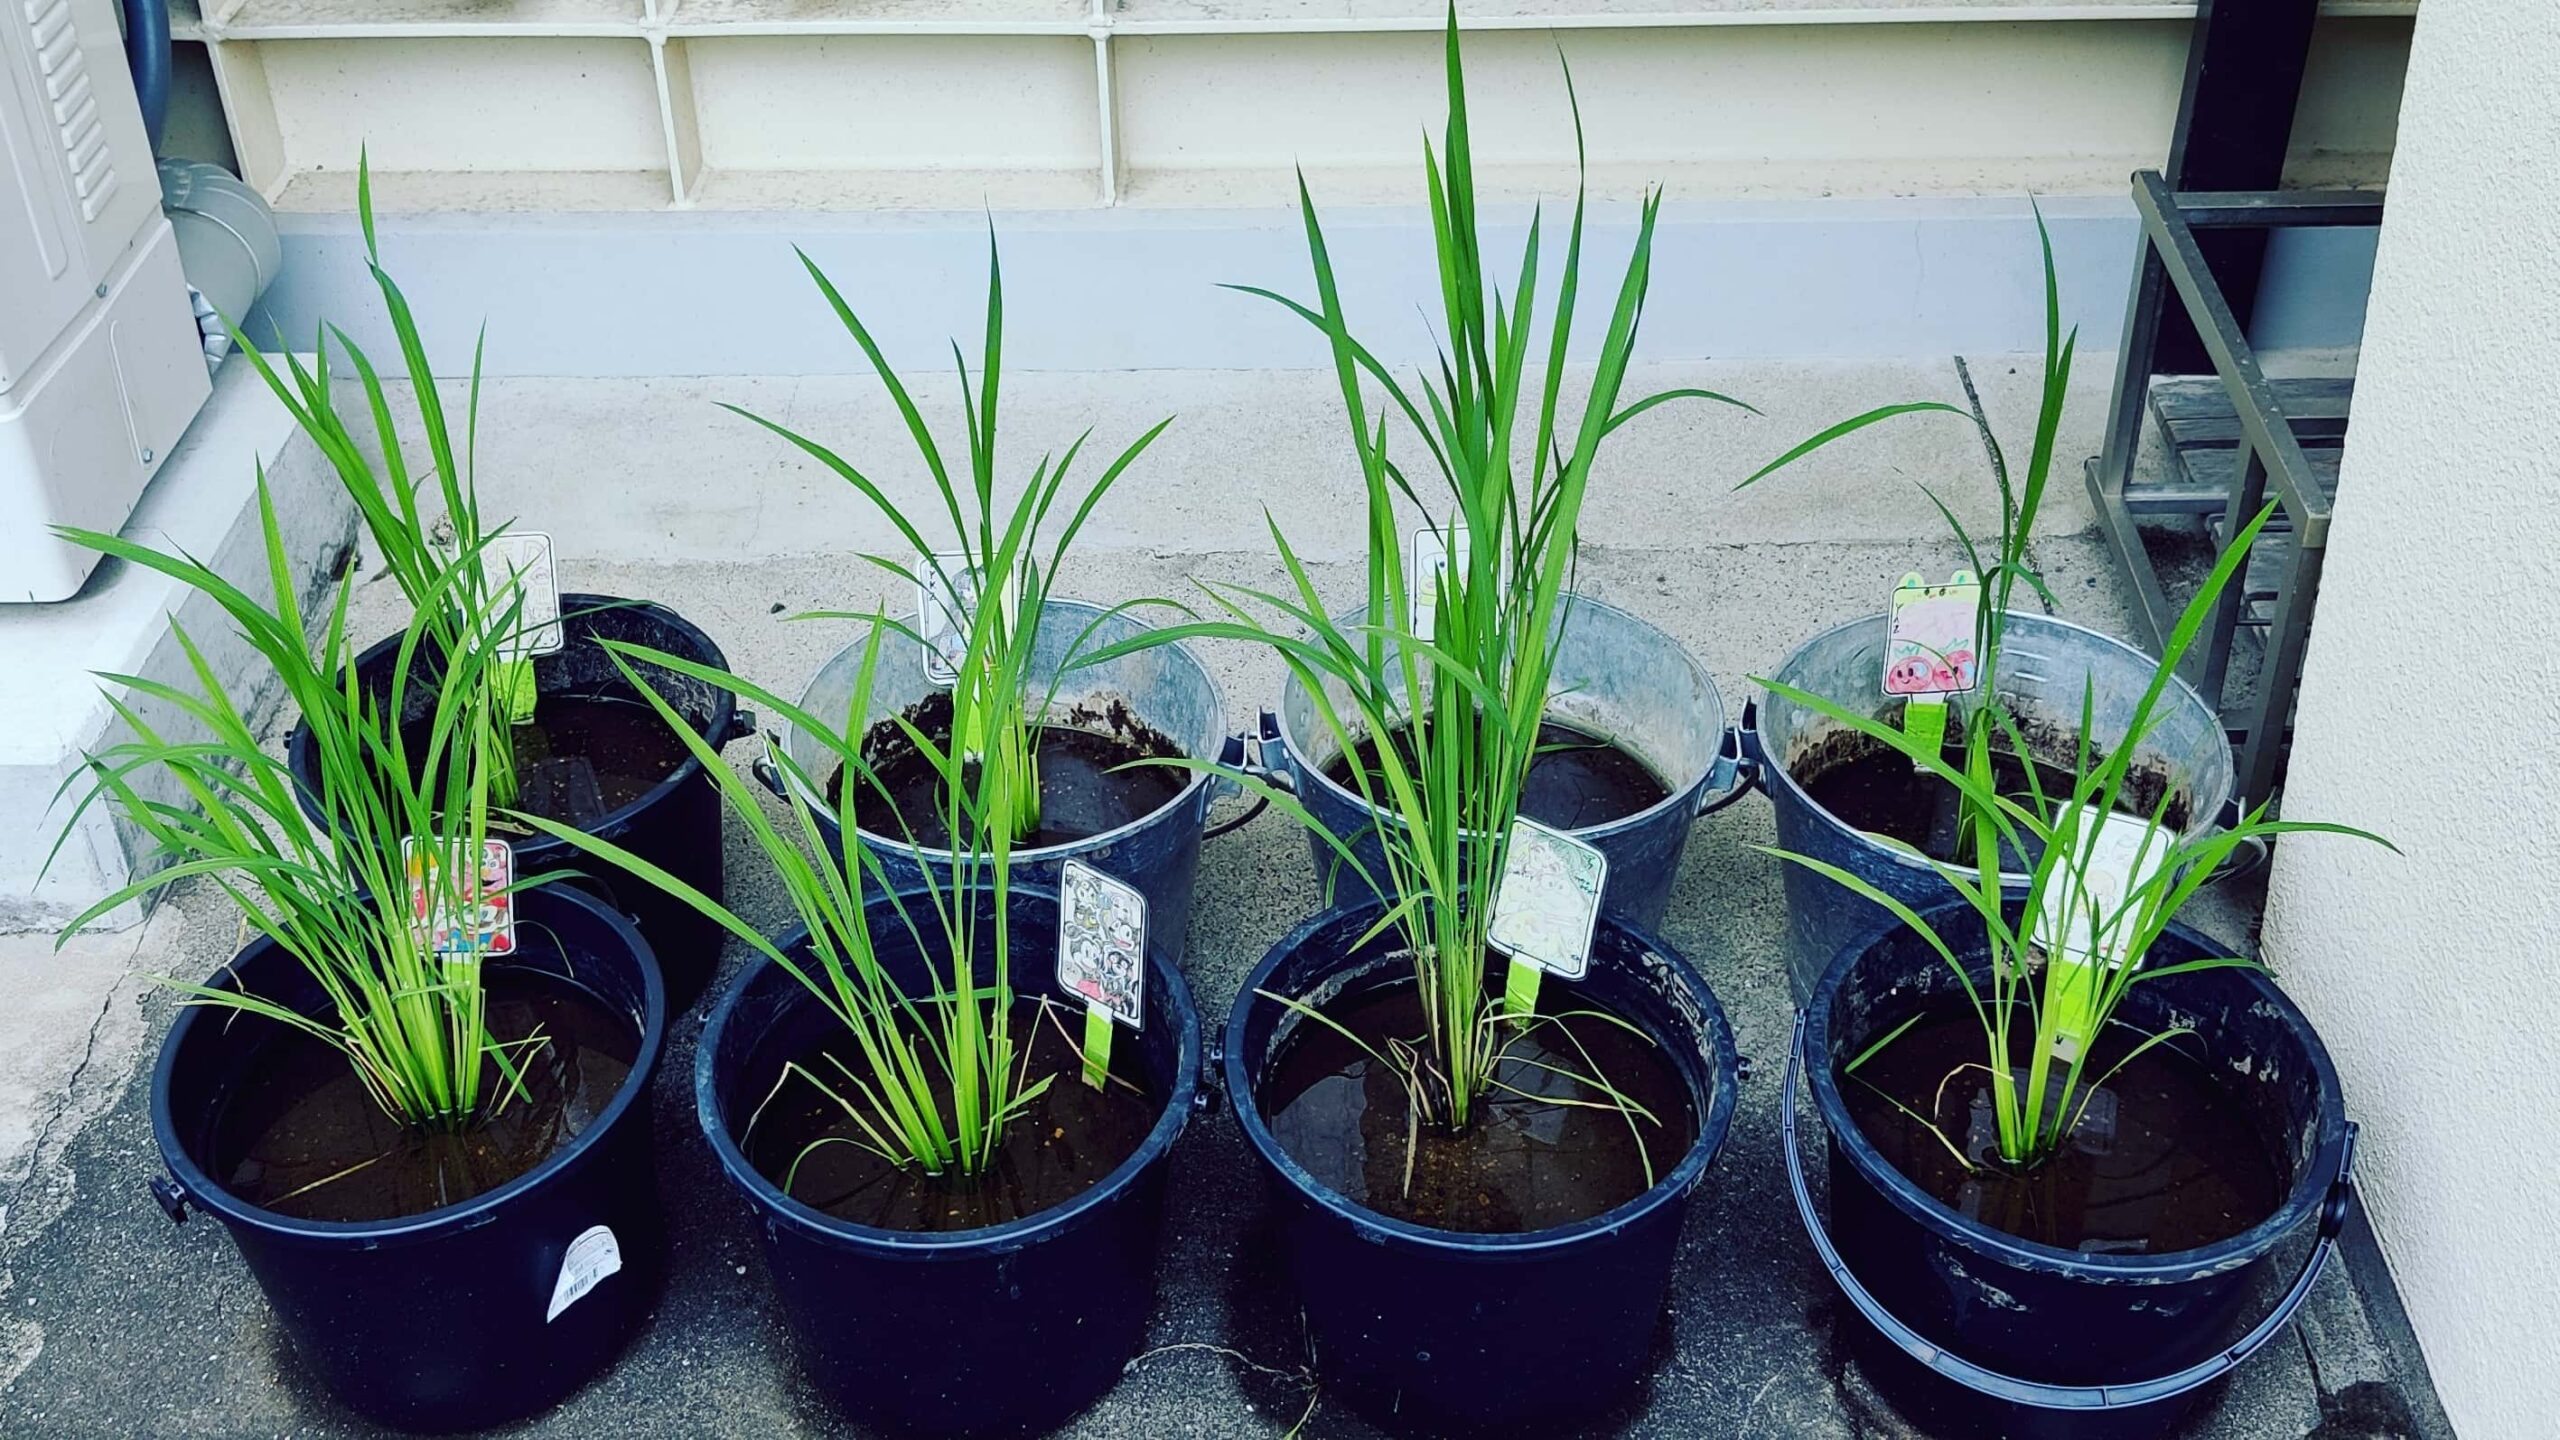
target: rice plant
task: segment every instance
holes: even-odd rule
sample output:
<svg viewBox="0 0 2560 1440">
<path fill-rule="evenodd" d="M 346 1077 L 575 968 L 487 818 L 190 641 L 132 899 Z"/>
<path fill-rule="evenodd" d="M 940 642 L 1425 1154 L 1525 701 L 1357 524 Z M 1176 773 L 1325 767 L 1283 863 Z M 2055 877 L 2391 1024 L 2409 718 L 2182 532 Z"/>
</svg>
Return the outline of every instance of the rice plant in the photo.
<svg viewBox="0 0 2560 1440">
<path fill-rule="evenodd" d="M 337 325 L 322 322 L 308 361 L 288 350 L 272 357 L 231 324 L 231 338 L 333 469 L 358 512 L 387 571 L 422 620 L 431 645 L 424 653 L 451 655 L 490 632 L 490 616 L 512 605 L 509 582 L 483 576 L 481 558 L 496 532 L 482 518 L 476 486 L 476 431 L 486 327 L 475 347 L 459 446 L 408 301 L 381 262 L 370 188 L 369 159 L 360 155 L 357 199 L 368 272 L 381 296 L 386 320 L 396 338 L 429 462 L 426 471 L 412 474 L 381 376 L 363 349 Z M 466 710 L 494 724 L 487 781 L 494 803 L 511 804 L 517 790 L 509 704 L 474 702 Z M 343 351 L 358 380 L 366 408 L 355 426 L 341 412 L 329 354 L 332 344 Z M 497 689 L 518 679 L 494 667 L 469 667 L 478 683 Z M 430 480 L 435 485 L 434 508 L 421 501 Z"/>
<path fill-rule="evenodd" d="M 1234 287 L 1281 304 L 1327 337 L 1364 485 L 1367 526 L 1366 610 L 1355 619 L 1330 610 L 1276 519 L 1268 524 L 1291 585 L 1288 594 L 1201 581 L 1216 618 L 1193 619 L 1099 651 L 1097 659 L 1188 636 L 1268 645 L 1313 699 L 1327 738 L 1346 756 L 1360 797 L 1392 822 L 1379 826 L 1386 874 L 1376 877 L 1290 797 L 1248 778 L 1247 784 L 1328 840 L 1339 857 L 1393 901 L 1368 937 L 1396 929 L 1410 951 L 1429 1030 L 1402 1068 L 1422 1122 L 1463 1131 L 1490 1088 L 1505 1045 L 1531 1017 L 1510 1014 L 1486 986 L 1491 905 L 1549 701 L 1556 647 L 1568 609 L 1585 491 L 1603 440 L 1635 416 L 1677 397 L 1741 403 L 1701 389 L 1668 390 L 1620 405 L 1649 283 L 1660 192 L 1649 192 L 1577 419 L 1563 393 L 1581 279 L 1586 204 L 1579 184 L 1543 346 L 1537 346 L 1544 208 L 1532 217 L 1510 293 L 1501 294 L 1482 234 L 1455 8 L 1443 41 L 1449 111 L 1441 143 L 1424 154 L 1445 328 L 1437 375 L 1403 383 L 1350 331 L 1318 209 L 1300 176 L 1300 208 L 1318 297 L 1312 305 L 1255 286 Z M 1408 571 L 1399 514 L 1432 510 L 1408 473 L 1437 473 L 1448 509 L 1436 528 L 1449 563 L 1432 575 Z M 1400 416 L 1415 453 L 1390 458 Z M 1615 1094 L 1594 1074 L 1577 1077 L 1598 1094 Z"/>
<path fill-rule="evenodd" d="M 2144 1036 L 2094 1077 L 2084 1070 L 2090 1047 L 2134 985 L 2214 968 L 2256 966 L 2236 955 L 2152 966 L 2147 955 L 2187 903 L 2244 847 L 2279 835 L 2314 832 L 2350 835 L 2388 845 L 2378 835 L 2331 823 L 2272 820 L 2264 803 L 2233 827 L 2182 837 L 2166 824 L 2169 793 L 2153 807 L 2127 870 L 2100 861 L 2103 833 L 2125 797 L 2135 758 L 2183 659 L 2276 507 L 2271 501 L 2224 549 L 2164 647 L 2124 735 L 2104 754 L 2093 737 L 2094 702 L 2085 691 L 2069 790 L 2048 793 L 2029 766 L 2027 794 L 2004 793 L 1992 778 L 1992 726 L 1968 727 L 1961 769 L 1949 762 L 1942 748 L 1813 692 L 1762 679 L 1771 692 L 1881 741 L 1962 793 L 1973 861 L 1936 866 L 1969 906 L 1962 923 L 1980 926 L 1990 952 L 1987 982 L 1978 983 L 1954 942 L 1903 902 L 1842 867 L 1799 853 L 1767 847 L 1766 852 L 1821 874 L 1892 913 L 1952 967 L 1983 1031 L 2001 1165 L 2030 1168 L 2057 1153 L 2086 1114 L 2092 1094 L 2140 1053 L 2193 1032 L 2177 1026 Z M 2000 863 L 2003 853 L 2034 857 L 2023 901 L 2012 916 Z M 1873 1043 L 1845 1068 L 1851 1075 L 1923 1017 L 1917 1016 Z M 1926 1117 L 1904 1108 L 1970 1169 L 1979 1163 Z M 2022 1068 L 2015 1044 L 2030 1041 Z"/>
<path fill-rule="evenodd" d="M 477 857 L 489 833 L 490 778 L 503 725 L 492 722 L 489 633 L 448 638 L 439 623 L 465 610 L 452 593 L 478 569 L 468 552 L 438 575 L 403 635 L 388 693 L 373 695 L 356 681 L 346 629 L 350 584 L 341 582 L 324 616 L 303 613 L 263 472 L 257 499 L 267 562 L 267 594 L 253 594 L 185 554 L 166 554 L 113 535 L 64 528 L 64 538 L 174 578 L 212 600 L 278 679 L 319 759 L 306 796 L 287 762 L 268 748 L 183 623 L 172 616 L 171 632 L 193 670 L 193 689 L 136 675 L 106 674 L 109 702 L 132 737 L 94 754 L 63 790 L 85 782 L 63 837 L 91 805 L 103 803 L 152 842 L 155 868 L 98 902 L 62 930 L 65 939 L 95 918 L 167 886 L 201 876 L 233 900 L 247 925 L 298 961 L 327 997 L 328 1007 L 310 1015 L 239 989 L 162 979 L 190 1002 L 261 1016 L 314 1037 L 344 1054 L 372 1098 L 392 1117 L 429 1131 L 460 1131 L 486 1118 L 518 1091 L 517 1059 L 538 1037 L 500 1043 L 486 1029 L 482 938 L 465 925 L 456 950 L 438 951 L 413 914 L 404 840 L 437 857 Z M 476 865 L 432 864 L 426 884 L 430 915 L 467 916 Z M 429 690 L 423 728 L 404 729 L 400 721 L 416 690 Z M 184 719 L 189 733 L 162 731 L 144 712 L 159 706 Z M 480 616 L 501 633 L 514 622 L 511 608 Z M 517 890 L 551 877 L 519 877 Z"/>
<path fill-rule="evenodd" d="M 876 790 L 862 750 L 872 681 L 890 625 L 872 623 L 846 716 L 824 719 L 750 681 L 669 653 L 607 640 L 627 679 L 701 763 L 770 862 L 808 935 L 805 957 L 784 949 L 719 901 L 608 840 L 526 813 L 521 821 L 647 880 L 722 927 L 791 976 L 842 1026 L 848 1046 L 826 1052 L 831 1074 L 789 1062 L 764 1103 L 794 1079 L 814 1088 L 847 1117 L 851 1133 L 812 1144 L 848 1143 L 929 1176 L 981 1175 L 998 1153 L 1006 1130 L 1043 1094 L 1054 1077 L 1029 1075 L 1031 1047 L 1017 1011 L 1009 912 L 1012 769 L 984 765 L 974 787 L 959 783 L 970 762 L 957 745 L 940 744 L 902 716 L 891 718 L 943 776 L 955 805 L 951 852 L 941 875 L 928 866 L 921 915 L 888 889 L 856 826 L 863 794 Z M 633 660 L 727 689 L 821 742 L 846 767 L 838 810 L 842 851 L 831 850 L 807 795 L 819 793 L 812 777 L 780 746 L 772 752 L 795 783 L 785 786 L 790 824 L 778 825 L 767 814 L 754 786 L 728 765 L 645 678 Z M 879 961 L 867 911 L 877 886 L 923 954 L 943 957 L 922 991 L 903 987 Z M 981 889 L 992 895 L 992 914 L 981 918 L 974 900 Z"/>
<path fill-rule="evenodd" d="M 2007 720 L 1997 698 L 1998 664 L 2016 586 L 2021 580 L 2050 606 L 2052 597 L 2029 555 L 2029 543 L 2052 471 L 2076 347 L 2077 326 L 2065 333 L 2061 321 L 2059 286 L 2050 236 L 2039 207 L 2034 208 L 2043 275 L 2044 343 L 2037 418 L 2024 473 L 2013 481 L 2006 455 L 1984 413 L 1961 357 L 1956 361 L 1972 410 L 1936 401 L 1906 402 L 1879 407 L 1828 427 L 1791 448 L 1737 484 L 1736 489 L 1747 487 L 1844 438 L 1881 422 L 1905 415 L 1943 413 L 1971 418 L 1980 433 L 2000 503 L 2000 532 L 1989 555 L 1942 497 L 1924 481 L 1918 483 L 1958 541 L 1971 571 L 1983 583 L 1976 609 L 1976 652 L 1985 708 Z"/>
<path fill-rule="evenodd" d="M 910 392 L 841 291 L 804 251 L 798 257 L 841 324 L 854 339 L 888 393 L 932 481 L 957 549 L 927 542 L 928 523 L 912 519 L 873 478 L 832 450 L 766 417 L 733 405 L 724 407 L 774 432 L 854 486 L 913 548 L 914 560 L 867 554 L 864 560 L 955 605 L 962 655 L 953 657 L 951 743 L 966 762 L 946 783 L 946 809 L 961 808 L 960 789 L 973 785 L 978 792 L 967 805 L 1003 820 L 1015 840 L 1032 835 L 1041 822 L 1038 760 L 1042 723 L 1055 689 L 1033 697 L 1031 679 L 1047 599 L 1066 553 L 1102 498 L 1172 421 L 1168 416 L 1129 445 L 1086 487 L 1043 555 L 1042 530 L 1067 494 L 1069 476 L 1092 433 L 1089 428 L 1060 455 L 1043 455 L 1008 510 L 999 503 L 997 453 L 1004 311 L 1000 254 L 991 228 L 983 348 L 975 381 L 956 341 L 952 346 L 963 410 L 966 471 L 951 465 Z M 928 637 L 890 617 L 826 611 L 797 618 L 881 620 L 922 645 Z M 1072 658 L 1084 638 L 1081 634 L 1066 652 Z"/>
</svg>

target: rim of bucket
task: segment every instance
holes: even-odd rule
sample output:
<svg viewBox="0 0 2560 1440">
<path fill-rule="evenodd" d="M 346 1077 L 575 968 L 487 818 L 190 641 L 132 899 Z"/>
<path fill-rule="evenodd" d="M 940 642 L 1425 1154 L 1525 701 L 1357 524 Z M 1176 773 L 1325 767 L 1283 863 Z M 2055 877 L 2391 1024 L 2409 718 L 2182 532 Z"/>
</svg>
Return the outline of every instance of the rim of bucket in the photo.
<svg viewBox="0 0 2560 1440">
<path fill-rule="evenodd" d="M 680 614 L 659 602 L 581 592 L 564 592 L 559 596 L 564 621 L 574 621 L 584 612 L 606 609 L 643 611 L 681 636 L 698 653 L 686 657 L 727 672 L 726 656 L 707 634 Z M 679 765 L 659 782 L 631 800 L 578 827 L 581 833 L 609 839 L 702 772 L 701 762 L 687 749 Z M 296 800 L 307 816 L 320 821 L 307 774 L 313 767 L 307 730 L 298 715 L 287 742 L 288 764 L 296 782 Z M 736 695 L 725 687 L 712 686 L 712 712 L 700 735 L 715 752 L 734 738 L 737 714 Z M 533 834 L 509 842 L 520 856 L 529 853 L 538 857 L 570 854 L 575 847 L 551 835 Z M 380 640 L 359 654 L 351 664 L 360 674 L 366 666 L 386 656 L 394 656 L 404 636 L 396 634 Z"/>
<path fill-rule="evenodd" d="M 1014 862 L 1031 864 L 1062 859 L 1109 846 L 1164 819 L 1172 811 L 1191 802 L 1215 777 L 1204 769 L 1186 769 L 1184 784 L 1171 798 L 1129 822 L 1082 839 L 1009 852 Z M 1221 737 L 1229 734 L 1223 694 L 1214 676 L 1185 643 L 1172 640 L 1155 648 L 1177 652 L 1210 696 L 1211 728 Z M 954 850 L 921 846 L 856 825 L 855 833 L 867 844 L 922 857 L 927 861 L 954 859 Z M 818 815 L 839 826 L 833 806 L 789 766 L 775 762 L 783 781 Z M 826 658 L 803 687 L 795 703 L 805 713 L 816 714 L 809 701 L 820 679 L 839 660 L 863 647 L 856 641 Z M 1108 607 L 1073 599 L 1049 599 L 1042 608 L 1097 616 L 1107 613 Z M 800 728 L 785 716 L 776 737 L 768 737 L 768 749 L 785 749 Z M 1185 757 L 1214 762 L 1216 755 Z M 1136 620 L 1142 630 L 1157 629 Z"/>
<path fill-rule="evenodd" d="M 1728 1018 L 1711 988 L 1681 953 L 1641 928 L 1604 914 L 1598 923 L 1621 931 L 1640 947 L 1661 958 L 1695 1003 L 1711 1055 L 1708 1066 L 1714 1087 L 1692 1145 L 1679 1163 L 1643 1192 L 1598 1215 L 1545 1229 L 1512 1233 L 1463 1232 L 1421 1225 L 1382 1214 L 1322 1183 L 1281 1146 L 1262 1115 L 1249 1071 L 1245 1040 L 1250 1013 L 1272 974 L 1284 960 L 1334 927 L 1354 927 L 1346 933 L 1356 936 L 1385 906 L 1375 899 L 1365 904 L 1328 909 L 1302 922 L 1273 946 L 1240 987 L 1226 1026 L 1223 1065 L 1228 1103 L 1250 1145 L 1294 1187 L 1328 1209 L 1407 1244 L 1454 1253 L 1493 1251 L 1511 1259 L 1566 1249 L 1590 1237 L 1619 1229 L 1688 1194 L 1701 1180 L 1725 1143 L 1737 1105 L 1739 1059 Z M 1336 954 L 1337 967 L 1392 963 L 1392 958 L 1353 954 Z"/>
<path fill-rule="evenodd" d="M 1658 636 L 1681 658 L 1702 694 L 1712 702 L 1712 713 L 1705 717 L 1720 736 L 1730 724 L 1719 688 L 1693 655 L 1667 632 L 1623 608 L 1570 591 L 1572 609 L 1593 608 Z M 1616 820 L 1566 832 L 1581 838 L 1610 837 L 1652 823 L 1672 811 L 1694 808 L 1699 792 L 1713 779 L 1716 761 L 1712 754 L 1701 769 L 1654 804 Z M 1300 774 L 1375 820 L 1381 814 L 1355 791 L 1335 781 L 1311 760 L 1311 753 L 1290 726 L 1288 697 L 1304 693 L 1305 687 L 1297 674 L 1284 679 L 1283 702 L 1276 712 L 1280 736 Z"/>
<path fill-rule="evenodd" d="M 2332 1060 L 2307 1016 L 2261 971 L 2232 966 L 2228 973 L 2257 990 L 2257 1004 L 2272 1008 L 2295 1034 L 2308 1058 L 2319 1103 L 2318 1140 L 2310 1156 L 2298 1164 L 2284 1201 L 2263 1220 L 2236 1235 L 2193 1249 L 2145 1254 L 2091 1253 L 2045 1245 L 1972 1221 L 1930 1195 L 1889 1163 L 1849 1117 L 1830 1063 L 1829 1029 L 1834 1005 L 1857 961 L 1905 926 L 1891 918 L 1866 932 L 1835 956 L 1806 1006 L 1807 1071 L 1826 1130 L 1862 1176 L 1894 1205 L 1936 1235 L 2024 1270 L 2111 1283 L 2171 1283 L 2226 1272 L 2265 1254 L 2317 1215 L 2337 1172 L 2338 1151 L 2347 1142 L 2343 1094 Z M 2208 956 L 2231 950 L 2184 923 L 2172 922 L 2166 933 Z M 1974 913 L 1969 903 L 1960 901 L 1922 912 L 1929 924 Z"/>
<path fill-rule="evenodd" d="M 645 1093 L 662 1053 L 667 1020 L 665 987 L 652 950 L 629 919 L 573 885 L 556 882 L 520 892 L 519 901 L 552 901 L 582 908 L 606 924 L 642 975 L 641 1043 L 625 1080 L 592 1122 L 541 1163 L 497 1188 L 459 1202 L 406 1216 L 370 1221 L 324 1221 L 295 1218 L 242 1200 L 208 1174 L 177 1140 L 170 1091 L 176 1056 L 196 1025 L 223 1022 L 201 1005 L 183 1005 L 163 1042 L 153 1071 L 150 1103 L 153 1129 L 165 1167 L 183 1191 L 187 1202 L 231 1224 L 248 1225 L 267 1233 L 320 1242 L 356 1242 L 366 1249 L 385 1242 L 424 1241 L 483 1223 L 485 1214 L 538 1187 L 589 1152 Z M 252 953 L 281 947 L 261 935 L 215 972 L 206 983 L 219 986 Z"/>
<path fill-rule="evenodd" d="M 1771 752 L 1761 770 L 1763 786 L 1783 785 L 1789 797 L 1839 835 L 1898 866 L 1909 869 L 1946 873 L 1950 866 L 1880 842 L 1836 817 L 1809 794 L 1782 756 Z M 2125 641 L 2088 626 L 2050 616 L 2012 610 L 2009 617 L 2074 631 L 2120 650 L 2142 666 L 2156 671 L 2158 661 Z M 2220 795 L 2193 797 L 2188 825 L 2180 832 L 2183 837 L 2199 837 L 2219 827 L 2221 814 L 2230 799 L 2231 782 L 2227 776 Z M 1889 616 L 1883 611 L 1833 625 L 1805 639 L 1782 660 L 1772 676 L 1784 676 L 1807 652 L 1844 631 L 1887 623 Z M 2220 731 L 2219 717 L 2185 678 L 2172 674 L 2165 695 L 2177 695 L 2212 717 L 2215 730 Z M 2002 872 L 2003 885 L 2023 884 L 2029 877 L 2022 872 Z M 1763 702 L 1771 707 L 1793 703 L 1767 691 L 1763 681 Z M 1970 879 L 1973 872 L 1959 870 Z"/>
<path fill-rule="evenodd" d="M 1175 1075 L 1159 1115 L 1138 1147 L 1118 1165 L 1078 1195 L 1032 1214 L 994 1225 L 939 1232 L 910 1231 L 865 1225 L 831 1216 L 783 1193 L 749 1162 L 719 1112 L 715 1067 L 721 1039 L 750 986 L 777 968 L 771 957 L 758 954 L 723 989 L 696 1045 L 694 1084 L 696 1120 L 727 1176 L 760 1210 L 818 1238 L 923 1260 L 963 1252 L 1020 1249 L 1074 1227 L 1087 1213 L 1120 1197 L 1147 1167 L 1165 1158 L 1194 1111 L 1202 1065 L 1199 1015 L 1181 971 L 1151 948 L 1148 956 L 1150 985 L 1177 1024 Z M 1059 902 L 1054 888 L 1009 882 L 1009 898 L 1043 903 L 1055 912 Z M 775 945 L 787 953 L 807 939 L 806 927 L 798 927 Z M 924 900 L 934 892 L 927 886 L 896 891 L 897 901 Z M 785 993 L 797 1002 L 817 1003 L 795 979 Z M 882 895 L 865 902 L 866 924 L 873 907 L 891 903 Z M 983 894 L 991 885 L 968 887 Z"/>
</svg>

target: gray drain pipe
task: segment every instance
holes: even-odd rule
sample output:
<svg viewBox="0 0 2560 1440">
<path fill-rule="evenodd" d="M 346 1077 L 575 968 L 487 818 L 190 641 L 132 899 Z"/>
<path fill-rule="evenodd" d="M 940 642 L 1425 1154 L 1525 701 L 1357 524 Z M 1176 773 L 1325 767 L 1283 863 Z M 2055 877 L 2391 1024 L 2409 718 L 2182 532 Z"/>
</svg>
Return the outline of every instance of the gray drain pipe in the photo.
<svg viewBox="0 0 2560 1440">
<path fill-rule="evenodd" d="M 277 225 L 271 210 L 258 192 L 223 168 L 203 162 L 165 159 L 158 164 L 166 214 L 175 230 L 182 268 L 191 293 L 208 366 L 217 366 L 233 347 L 225 322 L 245 325 L 251 307 L 276 277 L 282 261 Z"/>
<path fill-rule="evenodd" d="M 216 367 L 232 347 L 225 320 L 239 324 L 276 276 L 282 259 L 274 216 L 261 195 L 226 170 L 207 163 L 170 158 L 158 161 L 164 211 L 173 226 L 208 366 Z M 125 47 L 147 135 L 155 153 L 163 141 L 171 97 L 173 61 L 167 0 L 122 0 Z"/>
</svg>

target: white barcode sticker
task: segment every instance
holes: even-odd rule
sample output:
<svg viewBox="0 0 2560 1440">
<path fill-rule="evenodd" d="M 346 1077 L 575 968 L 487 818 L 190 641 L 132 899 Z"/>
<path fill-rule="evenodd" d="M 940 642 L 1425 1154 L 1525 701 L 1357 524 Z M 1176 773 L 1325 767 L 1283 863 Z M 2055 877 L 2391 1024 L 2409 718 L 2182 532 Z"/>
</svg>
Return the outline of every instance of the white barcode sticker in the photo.
<svg viewBox="0 0 2560 1440">
<path fill-rule="evenodd" d="M 577 1236 L 566 1249 L 546 1316 L 547 1325 L 605 1279 L 622 1270 L 622 1258 L 617 1239 L 609 1227 L 600 1224 L 591 1227 Z"/>
</svg>

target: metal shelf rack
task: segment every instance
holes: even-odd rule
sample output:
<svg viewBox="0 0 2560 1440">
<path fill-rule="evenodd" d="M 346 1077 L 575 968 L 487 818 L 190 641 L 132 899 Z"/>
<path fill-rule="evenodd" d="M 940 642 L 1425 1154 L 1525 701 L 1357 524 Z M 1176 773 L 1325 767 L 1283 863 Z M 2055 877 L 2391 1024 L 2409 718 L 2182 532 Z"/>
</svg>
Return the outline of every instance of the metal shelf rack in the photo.
<svg viewBox="0 0 2560 1440">
<path fill-rule="evenodd" d="M 2112 555 L 2134 594 L 2136 618 L 2155 652 L 2174 629 L 2185 602 L 2172 599 L 2138 525 L 2139 517 L 2200 516 L 2217 546 L 2263 506 L 2272 487 L 2280 509 L 2254 548 L 2247 573 L 2216 607 L 2203 649 L 2190 655 L 2185 675 L 2221 713 L 2235 745 L 2235 798 L 2245 811 L 2269 799 L 2276 783 L 2316 596 L 2352 393 L 2350 380 L 2269 380 L 2198 244 L 2198 232 L 2296 227 L 2371 227 L 2383 218 L 2381 193 L 2335 191 L 2173 192 L 2158 171 L 2137 172 L 2131 188 L 2143 235 L 2103 452 L 2086 465 L 2086 482 Z M 2165 295 L 2171 291 L 2180 302 L 2214 368 L 2212 376 L 2155 376 Z M 2136 474 L 2146 414 L 2157 422 L 2169 452 L 2164 474 L 2150 479 Z M 2245 634 L 2261 645 L 2255 682 L 2243 696 L 2231 685 L 2234 642 Z"/>
</svg>

